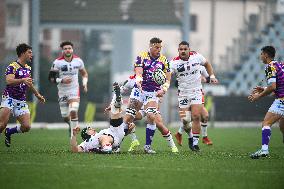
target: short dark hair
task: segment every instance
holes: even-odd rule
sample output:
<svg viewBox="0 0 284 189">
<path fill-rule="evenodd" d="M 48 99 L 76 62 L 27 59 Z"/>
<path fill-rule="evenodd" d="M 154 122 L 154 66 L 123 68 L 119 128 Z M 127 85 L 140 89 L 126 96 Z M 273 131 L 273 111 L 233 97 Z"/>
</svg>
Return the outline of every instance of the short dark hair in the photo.
<svg viewBox="0 0 284 189">
<path fill-rule="evenodd" d="M 179 46 L 184 45 L 188 46 L 189 48 L 189 43 L 186 41 L 181 41 L 179 44 Z"/>
<path fill-rule="evenodd" d="M 60 45 L 61 49 L 62 48 L 67 45 L 71 45 L 73 48 L 73 43 L 70 41 L 63 41 Z"/>
<path fill-rule="evenodd" d="M 272 46 L 265 46 L 263 47 L 262 47 L 261 51 L 267 54 L 270 58 L 274 59 L 276 53 L 276 49 Z"/>
<path fill-rule="evenodd" d="M 18 57 L 19 57 L 28 50 L 31 49 L 32 49 L 32 47 L 24 43 L 19 44 L 16 48 L 16 52 Z"/>
<path fill-rule="evenodd" d="M 156 37 L 154 37 L 150 39 L 150 44 L 161 43 L 162 43 L 162 40 Z"/>
</svg>

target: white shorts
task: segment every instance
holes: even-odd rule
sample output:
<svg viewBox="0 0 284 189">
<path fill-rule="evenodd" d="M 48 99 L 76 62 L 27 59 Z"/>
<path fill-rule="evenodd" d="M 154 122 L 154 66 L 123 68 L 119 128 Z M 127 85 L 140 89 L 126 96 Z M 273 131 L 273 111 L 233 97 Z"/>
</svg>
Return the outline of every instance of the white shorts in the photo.
<svg viewBox="0 0 284 189">
<path fill-rule="evenodd" d="M 28 107 L 28 103 L 27 105 L 26 101 L 22 101 L 15 99 L 12 98 L 7 96 L 3 96 L 2 99 L 2 100 L 0 108 L 5 107 L 10 109 L 15 117 L 18 117 L 25 114 L 30 114 L 29 108 Z"/>
<path fill-rule="evenodd" d="M 112 135 L 114 140 L 114 142 L 112 146 L 114 148 L 119 147 L 123 139 L 125 134 L 123 126 L 120 126 L 116 127 L 110 126 L 109 130 L 110 132 L 108 134 Z"/>
<path fill-rule="evenodd" d="M 71 89 L 64 91 L 59 91 L 58 94 L 59 98 L 58 99 L 59 104 L 62 117 L 68 117 L 69 115 L 69 106 L 68 101 L 72 99 L 80 99 L 80 97 L 79 88 L 75 89 L 74 91 L 74 89 L 70 90 Z"/>
<path fill-rule="evenodd" d="M 268 111 L 269 112 L 280 115 L 284 117 L 284 100 L 279 99 L 275 99 Z"/>
<path fill-rule="evenodd" d="M 191 105 L 196 104 L 203 104 L 202 97 L 203 97 L 202 92 L 201 90 L 196 90 L 191 93 L 187 95 L 179 95 L 178 98 L 178 102 L 179 108 L 189 108 Z"/>
<path fill-rule="evenodd" d="M 141 92 L 138 88 L 133 88 L 130 96 L 130 99 L 135 99 L 143 103 L 143 105 L 145 105 L 149 102 L 153 101 L 157 103 L 159 102 L 159 98 L 157 97 L 157 93 L 155 92 L 149 92 L 145 91 Z"/>
</svg>

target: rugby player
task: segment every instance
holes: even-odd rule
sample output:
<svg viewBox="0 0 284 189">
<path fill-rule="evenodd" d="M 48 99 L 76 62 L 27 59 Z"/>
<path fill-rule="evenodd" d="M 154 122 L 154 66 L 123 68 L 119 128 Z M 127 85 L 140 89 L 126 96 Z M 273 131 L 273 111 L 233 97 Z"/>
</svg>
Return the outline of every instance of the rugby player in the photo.
<svg viewBox="0 0 284 189">
<path fill-rule="evenodd" d="M 170 63 L 171 68 L 171 72 L 176 75 L 178 83 L 178 92 L 179 114 L 182 122 L 189 127 L 188 125 L 192 118 L 192 130 L 193 138 L 192 145 L 188 147 L 193 151 L 199 151 L 200 149 L 198 145 L 199 140 L 201 116 L 203 106 L 202 101 L 202 93 L 201 74 L 200 72 L 201 66 L 204 66 L 209 75 L 210 83 L 218 83 L 213 71 L 212 65 L 200 54 L 194 51 L 190 51 L 189 43 L 183 40 L 178 47 L 179 56 L 175 57 Z"/>
<path fill-rule="evenodd" d="M 87 91 L 88 74 L 84 66 L 82 59 L 73 53 L 73 43 L 69 41 L 65 41 L 60 44 L 62 51 L 62 55 L 54 61 L 49 74 L 49 81 L 57 84 L 58 92 L 58 100 L 60 108 L 61 114 L 64 120 L 69 126 L 70 132 L 72 137 L 72 131 L 78 124 L 78 112 L 80 100 L 80 95 L 78 77 L 78 72 L 82 77 L 82 83 L 85 94 Z"/>
<path fill-rule="evenodd" d="M 45 98 L 34 88 L 33 84 L 33 80 L 31 76 L 32 73 L 31 68 L 28 64 L 31 63 L 33 54 L 32 53 L 32 47 L 24 43 L 23 43 L 16 46 L 16 51 L 18 58 L 16 61 L 11 62 L 7 68 L 5 73 L 6 79 L 6 86 L 3 92 L 2 96 L 2 100 L 0 108 L 0 134 L 5 128 L 5 145 L 10 148 L 11 142 L 11 135 L 17 133 L 22 133 L 27 132 L 31 129 L 30 114 L 26 100 L 26 93 L 28 89 L 31 89 L 34 94 L 41 103 L 45 103 Z M 8 123 L 11 111 L 19 122 L 19 125 L 12 128 L 6 128 Z"/>
</svg>

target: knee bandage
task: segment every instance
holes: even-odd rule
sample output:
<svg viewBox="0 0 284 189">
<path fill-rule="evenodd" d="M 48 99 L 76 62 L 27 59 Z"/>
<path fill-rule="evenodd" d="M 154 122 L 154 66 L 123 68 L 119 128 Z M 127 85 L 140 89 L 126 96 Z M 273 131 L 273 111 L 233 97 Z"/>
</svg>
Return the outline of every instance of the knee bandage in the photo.
<svg viewBox="0 0 284 189">
<path fill-rule="evenodd" d="M 135 117 L 137 112 L 134 108 L 127 108 L 126 110 L 126 114 L 131 115 L 133 117 Z"/>
<path fill-rule="evenodd" d="M 180 111 L 179 114 L 180 112 L 180 116 L 183 122 L 188 122 L 188 124 L 191 120 L 191 112 L 189 111 Z"/>
<path fill-rule="evenodd" d="M 71 102 L 69 105 L 69 112 L 73 111 L 78 112 L 79 106 L 79 102 Z"/>
<path fill-rule="evenodd" d="M 146 114 L 153 113 L 153 114 L 157 114 L 157 108 L 155 107 L 149 107 L 145 110 Z"/>
</svg>

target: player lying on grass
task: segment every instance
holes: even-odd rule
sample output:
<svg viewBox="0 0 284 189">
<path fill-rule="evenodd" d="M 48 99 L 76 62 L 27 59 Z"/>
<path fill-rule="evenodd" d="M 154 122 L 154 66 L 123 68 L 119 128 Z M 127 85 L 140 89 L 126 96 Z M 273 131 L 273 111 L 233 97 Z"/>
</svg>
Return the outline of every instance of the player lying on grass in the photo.
<svg viewBox="0 0 284 189">
<path fill-rule="evenodd" d="M 167 142 L 169 147 L 173 153 L 177 153 L 178 149 L 175 144 L 172 136 L 170 130 L 166 127 L 164 123 L 161 115 L 159 111 L 157 111 L 156 118 L 156 125 L 163 137 Z M 125 94 L 133 89 L 136 81 L 135 75 L 133 75 L 128 78 L 120 88 L 121 94 Z M 136 150 L 140 145 L 140 143 L 135 133 L 135 129 L 133 129 L 131 133 L 130 131 L 129 137 L 130 136 L 132 141 L 130 146 L 128 150 L 130 152 Z M 142 120 L 145 116 L 146 118 L 146 113 L 142 106 L 142 108 L 136 113 L 134 120 L 135 121 Z M 148 137 L 147 136 L 147 131 L 146 133 L 146 141 L 147 145 L 151 146 L 153 137 Z M 154 154 L 155 153 L 156 153 L 151 147 L 146 153 Z M 111 110 L 110 106 L 105 109 L 106 112 Z M 116 87 L 119 87 L 118 83 Z M 113 99 L 115 99 L 115 93 Z M 147 139 L 147 137 L 148 138 L 148 142 Z"/>
<path fill-rule="evenodd" d="M 77 134 L 79 134 L 80 130 L 78 126 L 73 129 L 73 134 L 70 141 L 71 149 L 72 152 L 89 152 L 106 153 L 110 153 L 119 147 L 125 135 L 132 131 L 135 126 L 133 123 L 129 123 L 128 133 L 125 133 L 124 128 L 122 125 L 123 121 L 121 110 L 121 98 L 120 91 L 119 87 L 114 87 L 114 91 L 116 95 L 116 98 L 112 100 L 111 104 L 110 119 L 110 126 L 108 129 L 104 129 L 97 133 L 94 129 L 89 127 L 82 130 L 81 135 L 82 139 L 84 140 L 81 144 L 77 145 Z"/>
</svg>

